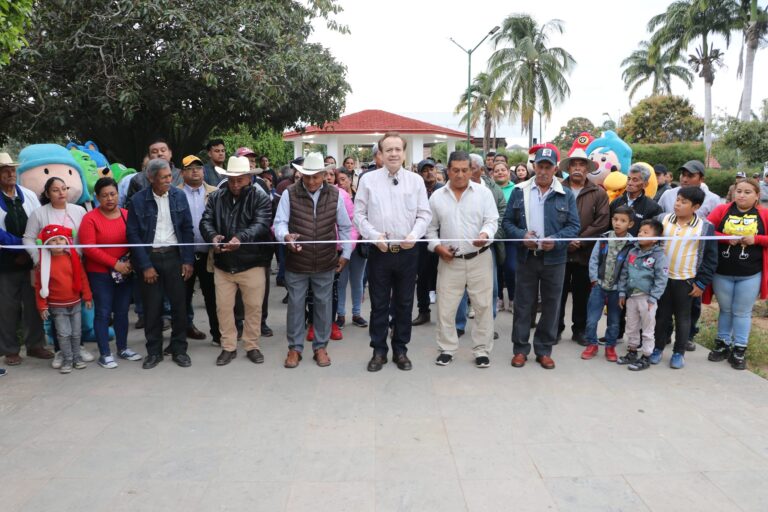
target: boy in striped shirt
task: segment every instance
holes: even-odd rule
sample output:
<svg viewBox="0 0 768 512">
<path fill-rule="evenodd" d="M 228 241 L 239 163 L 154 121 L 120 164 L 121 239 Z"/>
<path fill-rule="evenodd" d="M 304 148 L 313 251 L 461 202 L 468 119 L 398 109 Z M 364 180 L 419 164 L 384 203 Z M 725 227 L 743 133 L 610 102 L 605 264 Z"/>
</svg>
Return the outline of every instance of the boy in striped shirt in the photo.
<svg viewBox="0 0 768 512">
<path fill-rule="evenodd" d="M 667 286 L 658 304 L 655 332 L 655 349 L 650 358 L 651 364 L 658 364 L 661 360 L 664 348 L 671 340 L 673 317 L 675 338 L 670 366 L 674 369 L 683 369 L 685 348 L 690 330 L 692 301 L 703 294 L 704 290 L 712 281 L 717 265 L 717 245 L 714 239 L 700 241 L 700 237 L 714 237 L 714 226 L 695 214 L 705 200 L 705 192 L 697 187 L 681 187 L 674 204 L 674 213 L 664 214 L 657 217 L 664 227 L 663 236 L 676 238 L 665 241 L 664 248 L 669 267 Z"/>
</svg>

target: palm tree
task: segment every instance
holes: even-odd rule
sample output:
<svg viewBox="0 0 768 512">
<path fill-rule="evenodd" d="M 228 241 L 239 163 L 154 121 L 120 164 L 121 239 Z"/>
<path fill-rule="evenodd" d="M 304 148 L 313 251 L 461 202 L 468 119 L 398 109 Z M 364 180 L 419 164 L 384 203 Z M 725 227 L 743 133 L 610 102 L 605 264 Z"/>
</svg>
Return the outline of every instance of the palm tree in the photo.
<svg viewBox="0 0 768 512">
<path fill-rule="evenodd" d="M 523 130 L 529 133 L 529 145 L 532 145 L 534 115 L 537 111 L 549 121 L 554 107 L 570 95 L 570 89 L 565 76 L 574 68 L 575 60 L 567 51 L 558 47 L 548 47 L 550 32 L 563 33 L 563 22 L 559 20 L 551 20 L 541 26 L 528 14 L 515 14 L 506 18 L 502 24 L 502 29 L 495 34 L 492 39 L 495 50 L 489 60 L 489 74 L 496 83 L 509 91 L 511 116 L 519 116 Z"/>
<path fill-rule="evenodd" d="M 740 58 L 738 73 L 740 77 L 743 71 L 744 83 L 741 101 L 739 120 L 744 121 L 750 120 L 752 96 L 752 86 L 755 54 L 761 43 L 765 44 L 768 34 L 768 4 L 763 8 L 759 8 L 757 0 L 740 0 L 740 17 L 744 38 L 742 53 L 746 50 L 745 62 Z"/>
<path fill-rule="evenodd" d="M 647 82 L 652 80 L 651 96 L 665 95 L 671 95 L 671 81 L 673 76 L 679 79 L 690 89 L 693 82 L 693 75 L 688 68 L 677 64 L 679 57 L 673 57 L 668 50 L 661 54 L 652 66 L 649 62 L 649 56 L 651 52 L 649 41 L 641 41 L 638 49 L 622 62 L 621 66 L 625 68 L 622 75 L 625 86 L 625 90 L 629 90 L 629 96 L 630 102 L 639 88 Z"/>
<path fill-rule="evenodd" d="M 509 115 L 509 100 L 505 99 L 507 92 L 504 87 L 496 87 L 493 81 L 487 73 L 480 73 L 474 79 L 470 91 L 471 98 L 470 125 L 472 129 L 476 128 L 482 119 L 484 128 L 483 149 L 484 154 L 489 151 L 491 134 L 495 126 L 503 119 Z M 467 123 L 466 103 L 466 95 L 463 94 L 455 109 L 455 114 L 464 113 L 460 121 L 460 126 Z"/>
<path fill-rule="evenodd" d="M 669 5 L 665 12 L 653 17 L 648 23 L 648 30 L 652 32 L 649 62 L 654 65 L 660 59 L 662 51 L 668 50 L 671 55 L 678 57 L 687 49 L 690 44 L 696 42 L 695 54 L 690 54 L 688 62 L 704 81 L 705 85 L 704 141 L 707 152 L 711 149 L 712 138 L 711 133 L 711 90 L 715 75 L 715 70 L 721 63 L 723 52 L 715 48 L 710 42 L 711 37 L 718 34 L 723 36 L 728 47 L 738 9 L 738 3 L 734 0 L 678 0 Z"/>
</svg>

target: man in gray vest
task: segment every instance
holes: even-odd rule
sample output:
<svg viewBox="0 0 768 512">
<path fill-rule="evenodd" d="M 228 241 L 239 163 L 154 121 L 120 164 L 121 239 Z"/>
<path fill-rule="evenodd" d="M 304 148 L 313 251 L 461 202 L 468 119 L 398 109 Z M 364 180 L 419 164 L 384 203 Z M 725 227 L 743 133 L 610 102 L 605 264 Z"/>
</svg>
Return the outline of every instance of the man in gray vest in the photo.
<svg viewBox="0 0 768 512">
<path fill-rule="evenodd" d="M 274 222 L 275 239 L 287 243 L 285 283 L 288 293 L 288 302 L 286 326 L 289 349 L 284 365 L 287 369 L 297 367 L 302 358 L 305 332 L 305 301 L 307 290 L 311 285 L 314 298 L 313 316 L 314 338 L 312 342 L 315 362 L 322 367 L 329 366 L 331 362 L 326 349 L 330 337 L 332 317 L 332 297 L 334 274 L 342 271 L 351 256 L 352 246 L 350 242 L 342 242 L 340 255 L 335 240 L 350 240 L 352 223 L 336 186 L 325 184 L 325 165 L 322 153 L 310 153 L 305 159 L 303 166 L 293 165 L 301 174 L 301 180 L 288 187 L 281 196 Z M 325 243 L 300 243 L 304 241 Z"/>
</svg>

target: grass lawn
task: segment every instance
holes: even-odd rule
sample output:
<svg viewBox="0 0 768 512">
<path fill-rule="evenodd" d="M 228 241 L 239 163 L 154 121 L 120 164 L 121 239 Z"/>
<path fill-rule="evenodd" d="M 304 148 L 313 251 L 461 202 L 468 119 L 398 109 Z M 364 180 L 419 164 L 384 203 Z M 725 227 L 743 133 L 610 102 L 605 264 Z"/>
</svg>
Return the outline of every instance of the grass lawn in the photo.
<svg viewBox="0 0 768 512">
<path fill-rule="evenodd" d="M 764 301 L 757 301 L 753 309 L 752 325 L 747 352 L 748 369 L 768 380 L 768 304 Z M 714 299 L 712 305 L 703 305 L 701 319 L 699 323 L 700 330 L 694 341 L 709 349 L 713 347 L 717 332 L 716 328 L 719 309 Z"/>
</svg>

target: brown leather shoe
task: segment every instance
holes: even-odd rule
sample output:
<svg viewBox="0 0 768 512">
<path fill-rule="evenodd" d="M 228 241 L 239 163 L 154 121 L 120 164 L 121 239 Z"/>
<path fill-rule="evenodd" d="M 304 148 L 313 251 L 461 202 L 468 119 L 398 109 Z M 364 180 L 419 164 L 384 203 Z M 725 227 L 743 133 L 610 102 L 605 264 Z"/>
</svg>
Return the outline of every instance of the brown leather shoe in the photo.
<svg viewBox="0 0 768 512">
<path fill-rule="evenodd" d="M 301 353 L 295 350 L 290 349 L 284 363 L 284 368 L 296 368 L 299 364 L 302 358 Z"/>
<path fill-rule="evenodd" d="M 331 361 L 329 357 L 325 348 L 320 348 L 315 350 L 313 359 L 315 360 L 318 366 L 322 367 L 326 367 L 330 365 Z"/>
<path fill-rule="evenodd" d="M 524 354 L 518 353 L 520 354 L 515 354 L 513 358 L 512 359 L 511 364 L 514 368 L 515 367 L 519 368 L 524 366 L 527 360 L 527 356 Z"/>
<path fill-rule="evenodd" d="M 22 361 L 22 360 L 21 356 L 17 353 L 18 354 L 9 354 L 5 356 L 5 363 L 9 366 L 13 366 L 20 365 Z"/>
<path fill-rule="evenodd" d="M 545 369 L 554 369 L 555 367 L 555 363 L 553 359 L 549 356 L 547 355 L 540 355 L 542 356 L 537 356 L 536 361 Z"/>
<path fill-rule="evenodd" d="M 27 356 L 35 358 L 48 360 L 49 359 L 53 359 L 54 355 L 52 352 L 42 347 L 36 347 L 27 350 Z"/>
<path fill-rule="evenodd" d="M 186 336 L 187 334 L 187 338 L 198 340 L 202 340 L 206 339 L 206 335 L 198 329 L 193 325 L 188 326 Z"/>
</svg>

